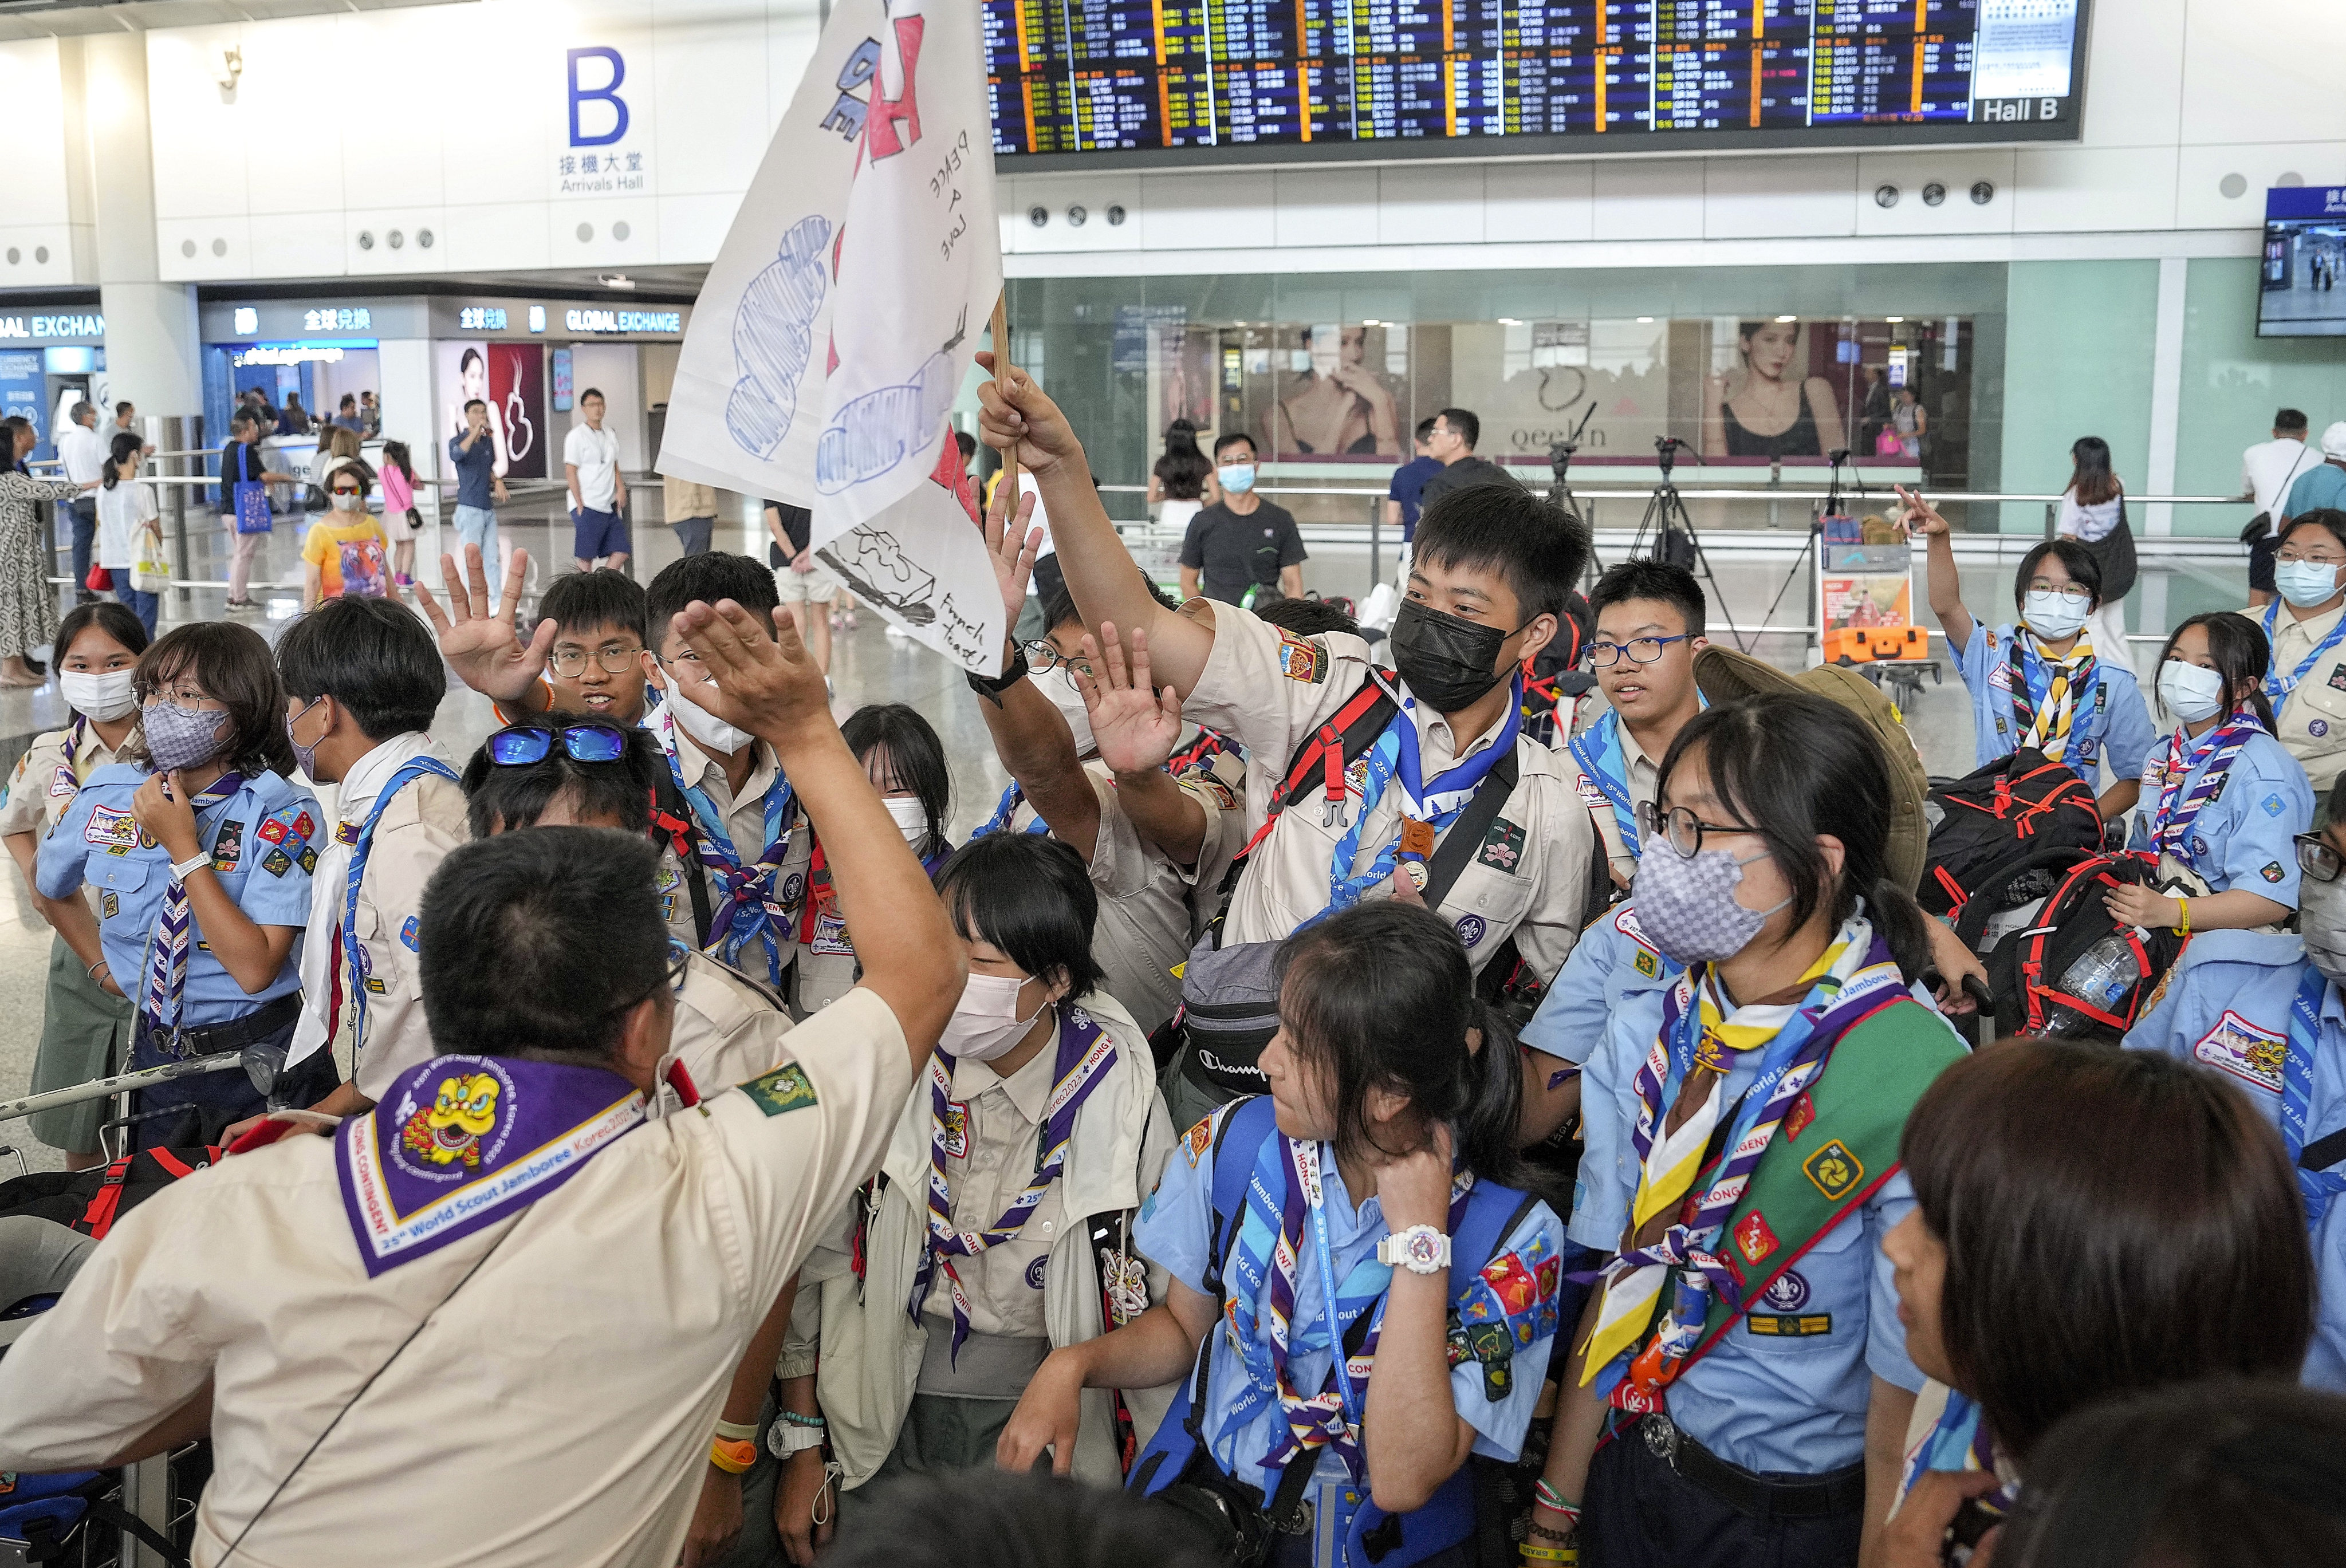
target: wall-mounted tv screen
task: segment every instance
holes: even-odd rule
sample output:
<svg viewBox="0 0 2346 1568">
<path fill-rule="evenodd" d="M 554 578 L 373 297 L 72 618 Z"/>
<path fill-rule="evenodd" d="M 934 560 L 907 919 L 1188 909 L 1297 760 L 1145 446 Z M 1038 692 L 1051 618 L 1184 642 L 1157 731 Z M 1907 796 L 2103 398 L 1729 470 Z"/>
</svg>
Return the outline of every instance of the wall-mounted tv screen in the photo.
<svg viewBox="0 0 2346 1568">
<path fill-rule="evenodd" d="M 995 152 L 1021 169 L 1637 150 L 1670 146 L 1812 147 L 2075 138 L 2082 103 L 2086 0 L 983 0 Z"/>
<path fill-rule="evenodd" d="M 2268 190 L 2257 331 L 2259 337 L 2346 335 L 2346 188 L 2292 186 Z"/>
</svg>

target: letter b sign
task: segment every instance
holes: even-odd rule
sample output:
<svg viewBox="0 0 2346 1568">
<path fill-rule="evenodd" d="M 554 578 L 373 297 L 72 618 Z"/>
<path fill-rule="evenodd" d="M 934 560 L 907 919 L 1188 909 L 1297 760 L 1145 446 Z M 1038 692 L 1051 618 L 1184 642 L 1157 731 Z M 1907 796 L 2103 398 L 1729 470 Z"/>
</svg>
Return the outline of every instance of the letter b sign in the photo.
<svg viewBox="0 0 2346 1568">
<path fill-rule="evenodd" d="M 567 50 L 569 145 L 575 148 L 606 146 L 621 140 L 629 125 L 628 108 L 617 93 L 626 76 L 623 58 L 616 49 L 607 46 L 592 46 Z M 582 125 L 582 105 L 607 104 L 612 115 L 608 129 L 590 135 Z M 583 86 L 581 66 L 586 60 L 607 63 L 609 79 L 598 86 Z M 587 75 L 600 75 L 590 66 Z"/>
</svg>

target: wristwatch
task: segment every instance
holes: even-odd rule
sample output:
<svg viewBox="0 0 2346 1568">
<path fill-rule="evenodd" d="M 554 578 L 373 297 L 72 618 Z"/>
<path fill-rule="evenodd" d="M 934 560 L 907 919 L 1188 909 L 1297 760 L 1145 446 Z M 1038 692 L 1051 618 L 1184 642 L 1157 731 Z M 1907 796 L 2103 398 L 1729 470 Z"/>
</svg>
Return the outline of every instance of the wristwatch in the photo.
<svg viewBox="0 0 2346 1568">
<path fill-rule="evenodd" d="M 1441 1272 L 1450 1265 L 1452 1258 L 1451 1237 L 1432 1226 L 1420 1224 L 1387 1236 L 1377 1244 L 1376 1257 L 1380 1263 L 1402 1268 L 1415 1274 L 1430 1276 Z"/>
<path fill-rule="evenodd" d="M 768 1431 L 768 1448 L 777 1457 L 785 1459 L 797 1452 L 820 1446 L 826 1437 L 826 1424 L 821 1417 L 810 1418 L 781 1411 Z"/>
</svg>

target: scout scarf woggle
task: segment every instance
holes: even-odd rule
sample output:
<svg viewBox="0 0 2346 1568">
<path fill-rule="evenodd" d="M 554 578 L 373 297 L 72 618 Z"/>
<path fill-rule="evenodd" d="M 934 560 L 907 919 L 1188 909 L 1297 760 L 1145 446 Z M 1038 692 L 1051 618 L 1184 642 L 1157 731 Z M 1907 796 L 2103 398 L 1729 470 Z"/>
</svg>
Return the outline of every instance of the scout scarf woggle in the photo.
<svg viewBox="0 0 2346 1568">
<path fill-rule="evenodd" d="M 347 1216 L 368 1274 L 374 1277 L 517 1212 L 569 1180 L 591 1159 L 646 1120 L 646 1100 L 625 1078 L 603 1069 L 482 1055 L 447 1055 L 422 1064 L 403 1074 L 372 1113 L 346 1119 L 336 1136 L 337 1169 Z"/>
<path fill-rule="evenodd" d="M 954 1150 L 951 1094 L 954 1060 L 941 1050 L 931 1054 L 928 1073 L 931 1090 L 931 1166 L 928 1188 L 929 1247 L 924 1250 L 908 1301 L 908 1312 L 917 1325 L 937 1266 L 942 1263 L 949 1283 L 954 1321 L 951 1354 L 955 1358 L 971 1328 L 967 1299 L 954 1259 L 975 1257 L 1017 1234 L 1066 1168 L 1073 1126 L 1082 1105 L 1104 1080 L 1117 1056 L 1112 1038 L 1081 1008 L 1062 1003 L 1056 1042 L 1053 1088 L 1046 1105 L 1035 1169 L 1025 1188 L 999 1219 L 980 1232 L 959 1229 L 953 1220 L 947 1164 Z M 968 1133 L 965 1118 L 960 1130 L 960 1151 L 966 1156 Z"/>
<path fill-rule="evenodd" d="M 2037 749 L 2052 760 L 2065 760 L 2076 715 L 2091 712 L 2098 695 L 2099 673 L 2090 634 L 2080 635 L 2065 659 L 2048 654 L 2034 632 L 2014 632 L 2009 662 L 2012 711 L 2018 747 Z"/>
<path fill-rule="evenodd" d="M 2244 708 L 2236 711 L 2226 722 L 2205 734 L 2187 756 L 2184 747 L 2186 737 L 2180 727 L 2168 737 L 2165 759 L 2158 770 L 2159 800 L 2149 830 L 2154 850 L 2172 855 L 2188 868 L 2198 869 L 2189 830 L 2201 810 L 2221 789 L 2228 770 L 2249 737 L 2268 733 L 2253 711 Z M 2195 770 L 2200 770 L 2198 779 L 2185 794 L 2184 784 Z"/>
<path fill-rule="evenodd" d="M 1583 1384 L 1596 1380 L 1611 1404 L 1626 1410 L 1653 1410 L 1702 1334 L 1714 1290 L 1732 1304 L 1742 1287 L 1714 1248 L 1785 1116 L 1822 1070 L 1831 1047 L 1853 1023 L 1907 991 L 1899 966 L 1860 908 L 1804 977 L 1811 988 L 1798 1004 L 1747 1004 L 1727 1013 L 1717 981 L 1708 964 L 1691 968 L 1670 992 L 1655 1044 L 1633 1081 L 1640 1105 L 1632 1140 L 1642 1166 L 1626 1239 L 1634 1238 L 1654 1217 L 1677 1212 L 1689 1196 L 1726 1105 L 1727 1077 L 1738 1063 L 1757 1057 L 1758 1074 L 1739 1100 L 1720 1158 L 1693 1212 L 1648 1247 L 1629 1246 L 1605 1269 L 1603 1299 L 1586 1359 Z M 1665 1127 L 1688 1073 L 1699 1064 L 1717 1073 L 1705 1099 L 1674 1133 Z M 1659 1329 L 1638 1353 L 1660 1307 Z M 1663 1287 L 1675 1282 L 1670 1301 L 1662 1304 Z"/>
</svg>

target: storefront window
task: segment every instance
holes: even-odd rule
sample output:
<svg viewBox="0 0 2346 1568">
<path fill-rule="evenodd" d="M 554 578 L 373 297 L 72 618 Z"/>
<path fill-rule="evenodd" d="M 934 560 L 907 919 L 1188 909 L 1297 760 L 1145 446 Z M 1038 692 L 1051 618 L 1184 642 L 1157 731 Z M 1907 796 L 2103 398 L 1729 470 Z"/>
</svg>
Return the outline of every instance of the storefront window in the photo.
<svg viewBox="0 0 2346 1568">
<path fill-rule="evenodd" d="M 1481 420 L 1480 454 L 1545 472 L 1554 443 L 1576 439 L 1576 474 L 1600 484 L 1609 464 L 1626 484 L 1650 476 L 1660 437 L 1685 443 L 1685 462 L 1821 478 L 1833 452 L 1846 450 L 1870 476 L 1964 489 L 1993 486 L 2000 418 L 2003 268 L 1990 265 L 1385 276 L 1020 280 L 1009 286 L 1015 352 L 1075 417 L 1103 485 L 1142 485 L 1174 419 L 1188 419 L 1209 446 L 1214 434 L 1245 432 L 1273 465 L 1270 482 L 1382 488 L 1384 473 L 1409 455 L 1414 426 L 1448 407 L 1469 409 Z M 1110 490 L 1112 514 L 1138 518 L 1138 496 Z"/>
</svg>

